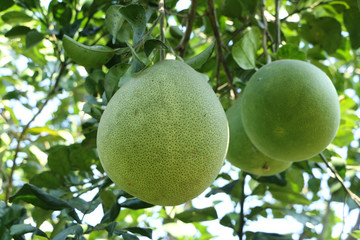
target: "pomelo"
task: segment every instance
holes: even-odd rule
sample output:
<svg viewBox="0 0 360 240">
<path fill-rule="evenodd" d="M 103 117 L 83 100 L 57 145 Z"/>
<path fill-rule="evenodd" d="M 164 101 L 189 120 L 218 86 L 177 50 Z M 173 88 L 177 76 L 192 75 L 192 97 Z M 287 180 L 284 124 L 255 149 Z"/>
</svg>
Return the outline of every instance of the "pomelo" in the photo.
<svg viewBox="0 0 360 240">
<path fill-rule="evenodd" d="M 323 151 L 334 138 L 338 129 L 340 120 L 340 110 L 337 92 L 331 81 L 324 72 L 315 66 L 309 63 L 297 60 L 279 60 L 266 65 L 254 74 L 249 81 L 243 93 L 242 100 L 242 117 L 245 131 L 252 143 L 263 153 L 273 159 L 287 161 L 298 161 L 305 160 Z"/>
<path fill-rule="evenodd" d="M 130 194 L 146 202 L 162 206 L 182 204 L 194 198 L 203 192 L 214 180 L 222 167 L 228 147 L 228 125 L 225 113 L 217 97 L 208 84 L 205 75 L 198 73 L 185 63 L 173 60 L 166 60 L 157 63 L 134 76 L 116 92 L 109 102 L 100 120 L 97 138 L 97 146 L 100 159 L 105 171 L 115 184 Z"/>
<path fill-rule="evenodd" d="M 266 156 L 257 149 L 251 142 L 245 132 L 243 126 L 241 116 L 241 98 L 238 98 L 233 104 L 226 112 L 228 120 L 230 137 L 228 151 L 227 156 L 227 160 L 233 165 L 241 169 L 246 172 L 256 175 L 261 176 L 268 176 L 276 174 L 282 172 L 291 166 L 292 163 L 288 161 L 280 161 L 272 159 Z"/>
</svg>

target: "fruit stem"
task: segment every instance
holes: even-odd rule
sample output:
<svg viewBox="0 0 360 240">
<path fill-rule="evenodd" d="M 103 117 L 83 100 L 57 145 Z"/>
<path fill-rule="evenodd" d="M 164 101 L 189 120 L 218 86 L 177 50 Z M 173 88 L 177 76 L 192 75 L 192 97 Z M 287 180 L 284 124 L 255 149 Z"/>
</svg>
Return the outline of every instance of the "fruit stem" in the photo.
<svg viewBox="0 0 360 240">
<path fill-rule="evenodd" d="M 245 198 L 246 198 L 244 190 L 245 186 L 245 179 L 247 175 L 247 173 L 243 171 L 240 179 L 241 183 L 241 187 L 240 206 L 239 224 L 239 228 L 238 229 L 237 234 L 239 238 L 239 240 L 242 240 L 243 238 L 243 228 L 245 224 L 244 209 Z"/>
<path fill-rule="evenodd" d="M 344 181 L 337 171 L 331 166 L 325 157 L 322 153 L 319 153 L 319 155 L 324 163 L 325 163 L 327 167 L 334 175 L 336 179 L 340 183 L 342 187 L 345 191 L 353 200 L 357 205 L 359 208 L 360 206 L 360 198 L 348 188 L 345 186 Z"/>
<path fill-rule="evenodd" d="M 165 44 L 165 1 L 163 0 L 159 0 L 159 12 L 161 17 L 160 20 L 160 41 Z M 166 55 L 165 48 L 161 48 L 160 51 L 160 59 L 161 61 L 164 60 Z"/>
</svg>

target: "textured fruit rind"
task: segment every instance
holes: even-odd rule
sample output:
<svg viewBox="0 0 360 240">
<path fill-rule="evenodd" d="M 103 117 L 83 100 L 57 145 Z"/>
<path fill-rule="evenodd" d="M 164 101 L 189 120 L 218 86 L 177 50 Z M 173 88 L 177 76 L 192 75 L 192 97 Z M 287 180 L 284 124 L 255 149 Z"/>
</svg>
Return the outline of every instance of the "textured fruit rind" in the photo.
<svg viewBox="0 0 360 240">
<path fill-rule="evenodd" d="M 245 131 L 253 144 L 262 152 L 266 155 L 274 159 L 286 161 L 298 161 L 305 160 L 317 154 L 325 149 L 335 136 L 340 122 L 340 109 L 336 90 L 327 75 L 318 68 L 311 64 L 297 60 L 279 60 L 266 65 L 253 75 L 249 81 L 244 91 L 242 101 L 242 117 Z"/>
<path fill-rule="evenodd" d="M 280 173 L 290 167 L 292 163 L 288 161 L 278 161 L 270 158 L 266 156 L 257 149 L 251 142 L 244 130 L 241 117 L 241 98 L 238 98 L 233 104 L 226 112 L 228 120 L 230 137 L 228 151 L 227 156 L 227 160 L 233 165 L 241 169 L 246 172 L 256 175 L 261 176 L 268 176 Z"/>
<path fill-rule="evenodd" d="M 98 129 L 97 144 L 100 160 L 107 174 L 120 188 L 146 202 L 159 205 L 178 205 L 193 199 L 205 190 L 214 180 L 222 167 L 228 147 L 228 126 L 226 116 L 219 101 L 204 77 L 184 63 L 173 60 L 165 60 L 157 63 L 133 77 L 114 94 L 103 114 Z"/>
</svg>

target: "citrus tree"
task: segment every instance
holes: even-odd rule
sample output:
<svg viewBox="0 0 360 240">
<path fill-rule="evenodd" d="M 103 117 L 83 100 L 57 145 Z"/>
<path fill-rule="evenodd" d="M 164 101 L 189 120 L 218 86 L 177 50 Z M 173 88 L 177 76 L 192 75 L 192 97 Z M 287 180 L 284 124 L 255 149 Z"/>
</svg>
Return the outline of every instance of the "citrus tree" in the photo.
<svg viewBox="0 0 360 240">
<path fill-rule="evenodd" d="M 0 2 L 0 172 L 0 239 L 215 239 L 269 239 L 273 240 L 296 239 L 360 239 L 360 168 L 359 127 L 360 62 L 360 2 L 355 0 L 191 0 L 138 0 L 8 0 Z M 112 182 L 102 167 L 97 149 L 98 126 L 103 112 L 118 89 L 156 63 L 166 59 L 175 59 L 193 68 L 184 72 L 175 71 L 171 65 L 151 73 L 153 78 L 165 75 L 169 78 L 180 79 L 183 74 L 195 73 L 198 82 L 207 80 L 225 112 L 241 98 L 251 77 L 262 67 L 281 59 L 294 59 L 308 62 L 322 70 L 335 86 L 340 106 L 340 123 L 335 137 L 325 150 L 313 157 L 279 166 L 282 172 L 268 176 L 253 175 L 251 161 L 242 170 L 225 161 L 215 180 L 199 197 L 176 206 L 163 206 L 150 204 L 131 195 Z M 189 102 L 181 108 L 195 112 L 203 110 Z M 178 91 L 187 92 L 194 90 L 185 84 Z M 174 130 L 167 126 L 157 127 L 158 132 Z M 131 100 L 120 98 L 120 103 L 134 104 Z M 131 120 L 116 123 L 125 128 Z M 251 146 L 249 142 L 241 148 L 247 152 Z M 291 110 L 296 118 L 299 109 L 295 107 Z M 255 156 L 262 160 L 268 157 L 259 153 Z M 288 71 L 271 72 L 282 76 Z M 101 138 L 111 144 L 104 133 Z M 201 168 L 192 173 L 202 175 Z M 108 124 L 104 127 L 109 135 L 113 129 L 107 129 Z M 291 149 L 301 155 L 302 149 Z M 227 137 L 222 130 L 219 138 Z M 227 114 L 229 119 L 233 114 L 231 109 Z M 174 146 L 170 138 L 167 147 Z M 190 174 L 185 167 L 182 174 Z M 193 187 L 189 184 L 180 189 Z M 117 110 L 114 104 L 110 108 Z M 292 126 L 296 131 L 299 126 Z"/>
</svg>

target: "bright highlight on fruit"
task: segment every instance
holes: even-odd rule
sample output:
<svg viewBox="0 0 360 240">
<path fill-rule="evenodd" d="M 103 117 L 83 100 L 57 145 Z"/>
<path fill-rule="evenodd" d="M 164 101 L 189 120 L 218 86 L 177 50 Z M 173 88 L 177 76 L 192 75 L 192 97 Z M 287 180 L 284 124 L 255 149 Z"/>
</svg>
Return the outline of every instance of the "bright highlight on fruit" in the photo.
<svg viewBox="0 0 360 240">
<path fill-rule="evenodd" d="M 331 142 L 335 136 L 340 123 L 340 110 L 337 93 L 331 81 L 323 71 L 311 64 L 297 60 L 279 60 L 266 65 L 252 76 L 244 91 L 242 98 L 242 118 L 245 131 L 253 144 L 262 152 L 269 157 L 277 160 L 288 161 L 299 161 L 308 159 L 324 150 Z"/>
<path fill-rule="evenodd" d="M 130 194 L 146 202 L 159 205 L 176 205 L 184 203 L 194 198 L 203 192 L 214 180 L 222 167 L 228 147 L 228 126 L 226 116 L 218 99 L 212 90 L 203 74 L 198 73 L 185 63 L 173 60 L 166 60 L 157 63 L 137 74 L 115 93 L 103 114 L 99 124 L 97 139 L 97 146 L 101 163 L 109 177 L 121 188 Z"/>
<path fill-rule="evenodd" d="M 67 55 L 78 64 L 87 67 L 98 67 L 106 63 L 114 56 L 115 52 L 112 48 L 105 46 L 99 45 L 91 46 L 87 46 L 83 44 L 76 41 L 70 37 L 64 34 L 62 41 L 63 41 L 63 46 Z"/>
<path fill-rule="evenodd" d="M 272 159 L 266 156 L 262 153 L 252 144 L 244 130 L 241 117 L 241 98 L 238 98 L 233 104 L 227 111 L 226 113 L 228 120 L 230 136 L 229 146 L 227 156 L 227 160 L 233 165 L 248 173 L 260 176 L 268 176 L 277 174 L 282 172 L 291 166 L 292 163 L 288 161 L 280 161 Z"/>
</svg>

